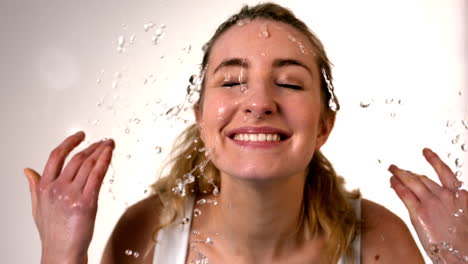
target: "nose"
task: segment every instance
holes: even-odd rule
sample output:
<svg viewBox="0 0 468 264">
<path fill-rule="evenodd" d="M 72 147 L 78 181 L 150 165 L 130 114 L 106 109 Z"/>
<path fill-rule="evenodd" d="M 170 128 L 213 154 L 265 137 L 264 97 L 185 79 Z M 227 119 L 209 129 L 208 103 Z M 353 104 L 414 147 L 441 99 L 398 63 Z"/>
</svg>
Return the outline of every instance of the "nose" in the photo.
<svg viewBox="0 0 468 264">
<path fill-rule="evenodd" d="M 258 85 L 255 87 L 250 86 L 247 90 L 245 96 L 246 96 L 245 101 L 243 105 L 243 110 L 244 114 L 250 114 L 257 118 L 261 118 L 267 116 L 272 115 L 278 111 L 278 105 L 271 90 L 267 85 Z"/>
</svg>

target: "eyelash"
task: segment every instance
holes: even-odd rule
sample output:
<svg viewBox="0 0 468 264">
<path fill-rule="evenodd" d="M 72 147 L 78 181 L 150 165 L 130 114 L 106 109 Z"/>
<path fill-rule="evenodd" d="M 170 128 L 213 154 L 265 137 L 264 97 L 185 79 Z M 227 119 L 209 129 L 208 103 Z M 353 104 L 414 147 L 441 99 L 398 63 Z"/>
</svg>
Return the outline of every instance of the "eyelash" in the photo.
<svg viewBox="0 0 468 264">
<path fill-rule="evenodd" d="M 231 83 L 225 83 L 221 85 L 224 87 L 232 87 L 242 84 L 238 82 L 229 82 Z M 241 83 L 244 84 L 246 83 Z"/>
<path fill-rule="evenodd" d="M 279 87 L 289 88 L 295 90 L 302 90 L 303 88 L 301 86 L 289 84 L 281 84 L 277 83 L 276 85 L 281 86 Z M 246 83 L 232 82 L 230 83 L 225 83 L 221 86 L 226 87 L 233 87 L 239 85 L 244 84 Z"/>
</svg>

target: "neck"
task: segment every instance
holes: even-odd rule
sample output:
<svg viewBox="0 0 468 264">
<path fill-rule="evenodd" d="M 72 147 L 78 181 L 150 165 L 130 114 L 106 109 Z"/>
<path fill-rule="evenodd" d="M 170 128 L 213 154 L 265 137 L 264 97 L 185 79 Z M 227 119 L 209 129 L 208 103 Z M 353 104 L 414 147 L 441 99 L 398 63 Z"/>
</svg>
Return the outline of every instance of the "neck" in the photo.
<svg viewBox="0 0 468 264">
<path fill-rule="evenodd" d="M 275 258 L 285 254 L 285 252 L 291 252 L 302 244 L 302 235 L 299 228 L 301 216 L 303 197 L 304 176 L 296 174 L 296 176 L 269 182 L 256 182 L 234 179 L 228 176 L 223 177 L 221 185 L 221 192 L 218 198 L 218 206 L 213 208 L 212 219 L 218 231 L 224 238 L 225 248 L 231 252 L 250 259 Z"/>
</svg>

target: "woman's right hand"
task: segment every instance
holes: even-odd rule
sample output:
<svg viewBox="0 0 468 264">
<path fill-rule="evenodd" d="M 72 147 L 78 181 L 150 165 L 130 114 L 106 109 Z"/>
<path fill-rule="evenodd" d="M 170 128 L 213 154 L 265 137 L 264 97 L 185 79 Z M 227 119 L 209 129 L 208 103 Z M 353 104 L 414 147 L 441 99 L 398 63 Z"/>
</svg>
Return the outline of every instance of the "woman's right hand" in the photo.
<svg viewBox="0 0 468 264">
<path fill-rule="evenodd" d="M 85 136 L 84 132 L 79 132 L 67 138 L 57 147 L 51 153 L 47 162 L 42 176 L 33 170 L 28 168 L 23 171 L 28 179 L 32 203 L 32 213 L 40 236 L 42 247 L 42 264 L 65 263 L 87 263 L 87 251 L 92 238 L 97 208 L 97 202 L 101 184 L 111 161 L 114 144 L 113 140 L 102 141 L 94 143 L 84 150 L 76 154 L 64 168 L 65 161 L 70 152 L 84 140 Z"/>
</svg>

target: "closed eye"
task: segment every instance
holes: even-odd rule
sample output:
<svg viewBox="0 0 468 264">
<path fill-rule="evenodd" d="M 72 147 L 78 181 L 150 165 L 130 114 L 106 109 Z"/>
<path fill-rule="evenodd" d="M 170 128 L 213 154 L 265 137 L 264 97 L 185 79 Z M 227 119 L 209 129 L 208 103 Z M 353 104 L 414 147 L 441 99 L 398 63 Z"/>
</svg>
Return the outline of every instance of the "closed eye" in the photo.
<svg viewBox="0 0 468 264">
<path fill-rule="evenodd" d="M 221 85 L 224 87 L 232 87 L 237 86 L 242 84 L 238 82 L 231 82 L 229 83 L 225 83 Z"/>
<path fill-rule="evenodd" d="M 288 88 L 296 90 L 302 90 L 303 88 L 301 86 L 289 84 L 282 84 L 278 83 L 277 85 L 281 87 Z"/>
</svg>

